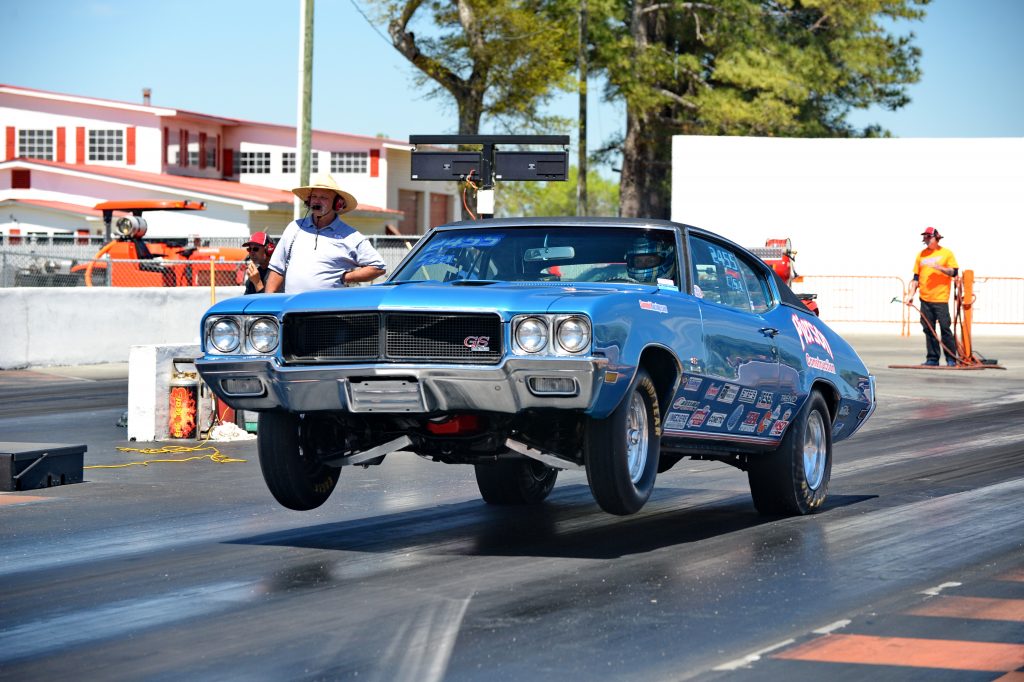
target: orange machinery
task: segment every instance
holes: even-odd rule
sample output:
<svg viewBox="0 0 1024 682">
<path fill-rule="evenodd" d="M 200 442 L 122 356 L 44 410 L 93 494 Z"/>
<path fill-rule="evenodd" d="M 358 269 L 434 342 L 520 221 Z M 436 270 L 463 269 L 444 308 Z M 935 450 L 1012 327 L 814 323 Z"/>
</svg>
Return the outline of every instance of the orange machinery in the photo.
<svg viewBox="0 0 1024 682">
<path fill-rule="evenodd" d="M 102 202 L 96 205 L 96 209 L 102 211 L 108 242 L 100 249 L 90 262 L 74 266 L 70 271 L 81 273 L 86 286 L 106 284 L 125 287 L 142 287 L 210 285 L 212 280 L 217 285 L 237 285 L 243 282 L 244 266 L 238 264 L 246 259 L 247 253 L 242 247 L 205 247 L 199 244 L 188 244 L 186 239 L 144 241 L 148 226 L 142 215 L 145 211 L 182 211 L 205 210 L 205 203 L 185 200 L 130 200 Z M 107 261 L 101 259 L 109 255 L 112 272 L 107 273 Z M 112 238 L 112 225 L 116 230 L 116 237 Z"/>
</svg>

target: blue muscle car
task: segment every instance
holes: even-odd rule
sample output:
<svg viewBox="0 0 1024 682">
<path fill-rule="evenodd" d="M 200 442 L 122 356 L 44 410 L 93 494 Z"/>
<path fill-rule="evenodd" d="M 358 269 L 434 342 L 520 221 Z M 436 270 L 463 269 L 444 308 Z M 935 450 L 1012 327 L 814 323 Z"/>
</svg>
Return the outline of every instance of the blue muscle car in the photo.
<svg viewBox="0 0 1024 682">
<path fill-rule="evenodd" d="M 490 504 L 534 504 L 547 498 L 561 469 L 584 470 L 595 500 L 607 512 L 624 515 L 639 511 L 651 495 L 656 476 L 685 457 L 723 461 L 747 472 L 755 508 L 765 514 L 806 514 L 819 509 L 827 496 L 834 442 L 852 436 L 875 408 L 874 380 L 852 347 L 812 314 L 767 265 L 744 249 L 706 230 L 665 221 L 606 218 L 536 218 L 463 222 L 435 228 L 425 235 L 386 281 L 367 287 L 231 298 L 212 306 L 202 321 L 203 356 L 196 364 L 207 385 L 232 408 L 259 411 L 258 450 L 263 475 L 273 496 L 286 507 L 302 510 L 318 507 L 331 495 L 344 465 L 376 465 L 399 449 L 439 462 L 473 464 L 482 498 Z"/>
</svg>

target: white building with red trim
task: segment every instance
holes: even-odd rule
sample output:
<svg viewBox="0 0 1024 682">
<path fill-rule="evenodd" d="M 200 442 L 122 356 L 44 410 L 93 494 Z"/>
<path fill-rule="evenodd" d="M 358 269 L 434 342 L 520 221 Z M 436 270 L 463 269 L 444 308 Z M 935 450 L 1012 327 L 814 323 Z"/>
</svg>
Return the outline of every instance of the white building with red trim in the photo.
<svg viewBox="0 0 1024 682">
<path fill-rule="evenodd" d="M 149 220 L 150 237 L 242 237 L 260 229 L 279 235 L 293 216 L 294 196 L 289 190 L 298 184 L 294 127 L 248 121 L 152 105 L 147 94 L 141 104 L 70 95 L 0 84 L 0 234 L 103 233 L 102 215 L 92 207 L 105 200 L 182 199 L 205 202 L 207 211 L 164 213 Z M 317 130 L 312 133 L 312 173 L 331 173 L 340 186 L 357 197 L 359 205 L 344 220 L 366 234 L 422 234 L 427 228 L 462 217 L 454 183 L 411 181 L 411 146 L 403 141 Z"/>
</svg>

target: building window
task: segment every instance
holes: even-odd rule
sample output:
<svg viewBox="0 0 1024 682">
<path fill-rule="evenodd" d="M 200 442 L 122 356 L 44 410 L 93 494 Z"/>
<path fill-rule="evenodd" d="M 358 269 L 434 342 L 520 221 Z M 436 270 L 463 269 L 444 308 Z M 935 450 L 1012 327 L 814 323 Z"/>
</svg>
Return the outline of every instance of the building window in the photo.
<svg viewBox="0 0 1024 682">
<path fill-rule="evenodd" d="M 239 173 L 243 173 L 263 174 L 270 173 L 270 152 L 240 152 L 239 157 Z"/>
<path fill-rule="evenodd" d="M 88 161 L 123 161 L 124 155 L 124 134 L 122 130 L 88 130 Z"/>
<path fill-rule="evenodd" d="M 199 163 L 199 153 L 197 149 L 189 149 L 189 156 L 188 165 L 198 167 Z"/>
<path fill-rule="evenodd" d="M 366 174 L 368 171 L 368 154 L 365 152 L 331 152 L 331 173 Z"/>
<path fill-rule="evenodd" d="M 206 158 L 205 164 L 207 168 L 212 168 L 216 166 L 216 152 L 217 152 L 215 144 L 211 144 L 208 140 L 207 145 L 205 150 L 205 154 Z"/>
<path fill-rule="evenodd" d="M 19 156 L 25 158 L 35 158 L 49 160 L 53 160 L 54 156 L 54 137 L 53 130 L 19 130 Z"/>
<path fill-rule="evenodd" d="M 294 173 L 298 172 L 296 165 L 296 152 L 282 152 L 282 173 Z M 319 173 L 319 157 L 318 152 L 312 152 L 311 156 L 310 173 Z"/>
</svg>

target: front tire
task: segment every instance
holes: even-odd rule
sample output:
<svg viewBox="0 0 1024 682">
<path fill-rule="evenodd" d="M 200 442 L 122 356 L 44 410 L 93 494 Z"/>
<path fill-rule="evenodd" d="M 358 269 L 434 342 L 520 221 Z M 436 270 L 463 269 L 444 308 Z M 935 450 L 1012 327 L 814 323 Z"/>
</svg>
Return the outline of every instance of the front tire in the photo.
<svg viewBox="0 0 1024 682">
<path fill-rule="evenodd" d="M 762 515 L 805 515 L 819 510 L 827 497 L 832 465 L 832 428 L 830 415 L 826 402 L 820 393 L 815 391 L 809 397 L 799 416 L 789 427 L 778 448 L 773 452 L 750 456 L 748 478 L 755 507 Z"/>
<path fill-rule="evenodd" d="M 280 412 L 261 412 L 258 420 L 257 443 L 260 464 L 264 479 L 271 493 L 280 504 L 292 510 L 305 511 L 319 507 L 328 499 L 337 484 L 340 469 L 312 461 L 301 446 L 300 430 L 302 421 L 298 415 Z"/>
<path fill-rule="evenodd" d="M 642 508 L 652 493 L 659 463 L 661 428 L 660 409 L 654 384 L 646 370 L 640 367 L 623 401 L 608 418 L 602 420 L 590 419 L 586 425 L 585 452 L 587 478 L 593 495 L 599 506 L 608 513 L 619 515 L 633 514 Z"/>
<path fill-rule="evenodd" d="M 474 464 L 477 484 L 484 502 L 494 505 L 527 505 L 540 503 L 549 495 L 556 482 L 558 470 L 547 466 L 540 462 L 528 459 L 512 459 Z"/>
</svg>

